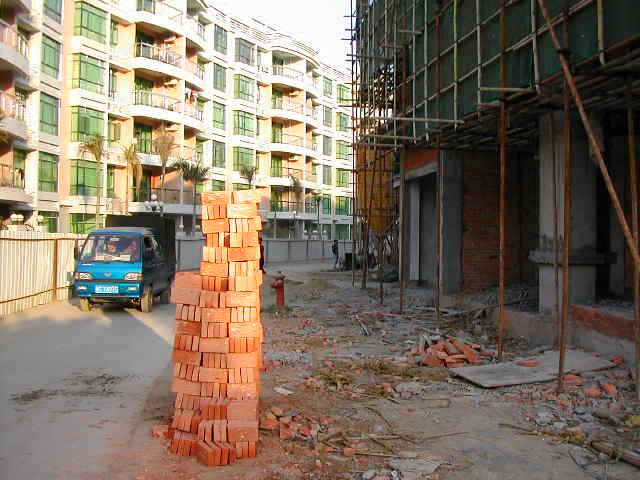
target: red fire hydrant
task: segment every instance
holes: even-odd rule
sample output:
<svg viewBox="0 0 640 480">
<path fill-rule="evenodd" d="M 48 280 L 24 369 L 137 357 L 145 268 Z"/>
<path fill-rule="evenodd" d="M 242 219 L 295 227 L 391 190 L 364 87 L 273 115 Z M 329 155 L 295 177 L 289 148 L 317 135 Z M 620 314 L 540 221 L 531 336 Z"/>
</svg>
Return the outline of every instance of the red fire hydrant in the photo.
<svg viewBox="0 0 640 480">
<path fill-rule="evenodd" d="M 275 289 L 276 293 L 277 301 L 277 307 L 285 307 L 285 294 L 284 289 L 285 281 L 285 276 L 279 271 L 274 281 L 270 284 L 271 288 Z"/>
</svg>

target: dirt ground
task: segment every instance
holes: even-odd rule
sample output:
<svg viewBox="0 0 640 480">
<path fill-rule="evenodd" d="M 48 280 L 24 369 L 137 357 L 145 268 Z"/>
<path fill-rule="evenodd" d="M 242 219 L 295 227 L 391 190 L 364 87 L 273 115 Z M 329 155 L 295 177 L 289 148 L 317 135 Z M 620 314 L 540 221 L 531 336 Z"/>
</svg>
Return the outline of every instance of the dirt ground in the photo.
<svg viewBox="0 0 640 480">
<path fill-rule="evenodd" d="M 594 435 L 606 435 L 630 449 L 639 449 L 640 426 L 629 423 L 638 413 L 638 405 L 631 402 L 631 383 L 628 369 L 624 364 L 611 371 L 583 375 L 577 387 L 560 394 L 553 391 L 553 383 L 485 390 L 458 379 L 446 369 L 415 366 L 411 354 L 420 333 L 439 328 L 428 315 L 389 316 L 397 307 L 397 286 L 386 285 L 385 307 L 379 304 L 377 283 L 368 289 L 352 288 L 350 272 L 330 272 L 326 265 L 316 270 L 299 266 L 281 267 L 287 277 L 287 308 L 280 311 L 273 308 L 274 294 L 268 287 L 269 277 L 263 288 L 263 316 L 266 338 L 261 404 L 263 426 L 259 456 L 227 467 L 206 468 L 194 458 L 180 458 L 167 452 L 167 440 L 151 436 L 152 427 L 170 422 L 174 396 L 170 391 L 172 368 L 169 364 L 153 386 L 137 423 L 132 425 L 128 442 L 111 445 L 104 458 L 107 473 L 94 478 L 150 480 L 161 479 L 364 479 L 371 480 L 394 479 L 483 479 L 640 479 L 640 469 L 576 445 L 590 441 Z M 472 324 L 462 322 L 437 331 L 482 344 L 482 349 L 495 350 L 495 333 L 493 327 L 480 319 Z M 414 312 L 431 304 L 425 290 L 410 289 L 408 305 Z M 584 385 L 603 385 L 604 380 L 618 386 L 615 395 L 605 392 L 600 398 L 589 399 Z M 523 340 L 512 340 L 506 346 L 513 356 L 528 352 Z M 615 420 L 602 421 L 594 413 L 598 407 L 614 412 Z"/>
</svg>

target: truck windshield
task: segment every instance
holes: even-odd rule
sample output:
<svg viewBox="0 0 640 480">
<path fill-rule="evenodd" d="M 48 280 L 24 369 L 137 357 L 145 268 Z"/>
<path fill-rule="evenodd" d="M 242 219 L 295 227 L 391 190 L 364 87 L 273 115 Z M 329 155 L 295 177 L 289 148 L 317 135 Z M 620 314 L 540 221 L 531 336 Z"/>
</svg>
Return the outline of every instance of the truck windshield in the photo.
<svg viewBox="0 0 640 480">
<path fill-rule="evenodd" d="M 90 235 L 87 239 L 82 250 L 80 261 L 91 262 L 136 262 L 140 260 L 140 236 L 134 235 L 107 235 Z"/>
</svg>

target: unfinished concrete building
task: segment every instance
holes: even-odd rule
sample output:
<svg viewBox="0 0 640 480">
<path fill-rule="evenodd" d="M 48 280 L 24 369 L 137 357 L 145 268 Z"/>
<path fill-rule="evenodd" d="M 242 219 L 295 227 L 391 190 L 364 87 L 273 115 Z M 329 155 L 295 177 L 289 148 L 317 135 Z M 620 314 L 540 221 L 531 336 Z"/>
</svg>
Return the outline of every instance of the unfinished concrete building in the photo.
<svg viewBox="0 0 640 480">
<path fill-rule="evenodd" d="M 440 295 L 498 287 L 499 306 L 496 316 L 501 326 L 544 343 L 567 339 L 582 346 L 622 350 L 629 359 L 633 356 L 634 294 L 638 261 L 637 155 L 638 113 L 640 102 L 640 23 L 636 1 L 620 0 L 353 0 L 351 29 L 355 93 L 354 112 L 357 153 L 357 223 L 361 231 L 359 252 L 376 238 L 397 246 L 397 255 L 390 248 L 387 259 L 399 267 L 401 284 L 413 281 L 435 290 L 437 308 Z M 505 304 L 505 291 L 514 284 L 529 284 L 537 295 L 535 312 Z"/>
</svg>

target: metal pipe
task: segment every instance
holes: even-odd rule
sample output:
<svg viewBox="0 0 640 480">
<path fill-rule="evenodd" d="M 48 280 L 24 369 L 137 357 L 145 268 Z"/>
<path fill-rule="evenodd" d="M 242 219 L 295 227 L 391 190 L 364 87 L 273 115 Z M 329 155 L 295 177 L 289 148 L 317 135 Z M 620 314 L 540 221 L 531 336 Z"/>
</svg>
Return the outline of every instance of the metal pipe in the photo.
<svg viewBox="0 0 640 480">
<path fill-rule="evenodd" d="M 431 118 L 409 117 L 382 117 L 370 116 L 359 120 L 392 120 L 403 121 L 424 122 L 431 123 L 429 122 L 438 123 L 464 124 L 465 122 L 462 120 L 442 119 L 438 118 Z"/>
<path fill-rule="evenodd" d="M 558 213 L 558 183 L 557 166 L 556 143 L 556 132 L 553 112 L 550 116 L 550 134 L 552 150 L 552 165 L 553 171 L 552 178 L 553 188 L 552 192 L 553 208 L 553 233 L 554 237 L 553 241 L 554 255 L 553 263 L 554 271 L 554 312 L 557 329 L 557 337 L 556 346 L 559 347 L 560 329 L 560 321 L 559 280 L 559 267 L 560 263 L 559 254 L 560 246 L 559 242 Z"/>
</svg>

